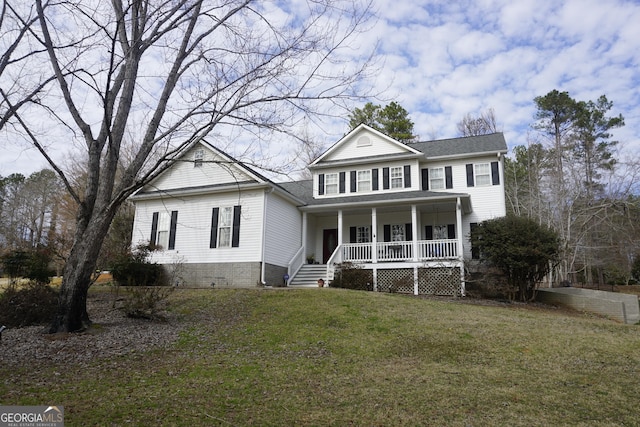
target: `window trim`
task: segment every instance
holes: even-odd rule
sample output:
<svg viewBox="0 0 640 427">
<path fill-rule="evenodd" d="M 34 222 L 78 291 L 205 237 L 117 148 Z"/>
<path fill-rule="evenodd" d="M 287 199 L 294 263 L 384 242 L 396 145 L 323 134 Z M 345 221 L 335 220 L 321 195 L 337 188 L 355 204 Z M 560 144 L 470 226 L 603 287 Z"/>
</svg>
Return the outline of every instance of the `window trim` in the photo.
<svg viewBox="0 0 640 427">
<path fill-rule="evenodd" d="M 356 176 L 357 184 L 356 188 L 358 193 L 365 192 L 372 192 L 372 174 L 370 169 L 366 170 L 360 170 L 356 172 Z M 366 174 L 367 178 L 364 179 L 360 177 L 365 176 Z M 368 188 L 365 188 L 365 183 Z"/>
<path fill-rule="evenodd" d="M 324 194 L 328 195 L 339 194 L 339 186 L 340 182 L 338 173 L 328 173 L 324 175 Z"/>
<path fill-rule="evenodd" d="M 389 184 L 390 189 L 399 189 L 404 188 L 404 177 L 405 175 L 403 166 L 395 166 L 389 168 Z M 395 180 L 395 185 L 394 183 Z"/>
<path fill-rule="evenodd" d="M 429 172 L 428 177 L 429 180 L 428 187 L 430 190 L 441 190 L 446 188 L 446 180 L 445 167 L 433 167 L 429 168 Z M 438 177 L 434 177 L 434 172 L 440 172 L 442 176 Z M 441 187 L 440 185 L 437 186 L 433 183 L 441 183 Z"/>
<path fill-rule="evenodd" d="M 491 162 L 484 162 L 482 163 L 475 163 L 473 171 L 474 175 L 475 186 L 481 187 L 490 186 L 492 185 L 492 179 Z M 479 171 L 480 168 L 486 168 L 486 171 Z"/>
</svg>

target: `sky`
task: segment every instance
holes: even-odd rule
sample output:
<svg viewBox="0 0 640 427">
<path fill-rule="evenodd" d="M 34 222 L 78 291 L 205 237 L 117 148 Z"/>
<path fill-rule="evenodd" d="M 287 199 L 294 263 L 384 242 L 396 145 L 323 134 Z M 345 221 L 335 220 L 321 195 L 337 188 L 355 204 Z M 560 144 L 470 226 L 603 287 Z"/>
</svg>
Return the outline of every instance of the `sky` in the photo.
<svg viewBox="0 0 640 427">
<path fill-rule="evenodd" d="M 404 107 L 415 124 L 414 131 L 422 140 L 458 137 L 456 125 L 468 112 L 474 116 L 492 107 L 509 146 L 524 145 L 540 136 L 530 129 L 536 111 L 533 99 L 555 89 L 568 92 L 575 100 L 595 100 L 603 94 L 615 104 L 609 115 L 624 115 L 626 126 L 614 132 L 614 139 L 620 141 L 622 156 L 640 156 L 640 2 L 617 0 L 503 0 L 454 1 L 372 0 L 377 15 L 369 30 L 353 42 L 358 51 L 371 49 L 378 43 L 376 58 L 380 68 L 371 84 L 382 91 L 381 97 L 370 101 L 383 105 L 394 100 Z M 6 176 L 14 172 L 28 174 L 47 166 L 42 157 L 33 151 L 0 140 L 0 176 Z M 346 132 L 347 119 L 327 124 L 327 132 L 319 136 L 329 147 Z"/>
</svg>

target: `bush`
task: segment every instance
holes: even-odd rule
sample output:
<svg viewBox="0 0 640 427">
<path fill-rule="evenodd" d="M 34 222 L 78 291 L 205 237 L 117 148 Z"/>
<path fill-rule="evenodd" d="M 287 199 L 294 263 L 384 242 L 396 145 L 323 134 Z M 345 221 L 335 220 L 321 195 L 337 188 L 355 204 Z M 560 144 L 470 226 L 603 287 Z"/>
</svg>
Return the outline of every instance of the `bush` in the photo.
<svg viewBox="0 0 640 427">
<path fill-rule="evenodd" d="M 18 327 L 47 324 L 53 319 L 57 308 L 58 298 L 58 292 L 48 285 L 34 281 L 30 281 L 26 286 L 19 288 L 16 286 L 9 286 L 0 296 L 0 324 L 10 327 Z"/>
<path fill-rule="evenodd" d="M 144 287 L 137 286 L 127 288 L 128 295 L 124 302 L 124 312 L 128 317 L 155 320 L 163 318 L 160 313 L 165 307 L 167 300 L 174 288 L 170 287 L 160 287 L 156 286 L 150 287 Z"/>
<path fill-rule="evenodd" d="M 169 277 L 163 266 L 148 261 L 152 248 L 148 246 L 139 246 L 136 250 L 119 259 L 111 268 L 111 273 L 118 287 L 126 287 L 127 296 L 124 301 L 123 310 L 128 317 L 150 319 L 158 319 L 163 318 L 160 314 L 173 288 L 166 286 L 170 283 Z"/>
<path fill-rule="evenodd" d="M 2 258 L 2 262 L 4 270 L 11 279 L 22 278 L 26 278 L 39 283 L 45 284 L 50 282 L 50 278 L 55 274 L 54 270 L 50 267 L 52 257 L 50 252 L 47 248 L 39 247 L 27 251 L 21 250 L 13 250 L 6 254 Z"/>
<path fill-rule="evenodd" d="M 121 286 L 165 286 L 169 284 L 169 279 L 163 267 L 156 263 L 152 263 L 148 261 L 150 250 L 149 246 L 141 246 L 136 249 L 136 251 L 129 253 L 117 260 L 111 268 L 111 274 L 116 283 Z"/>
<path fill-rule="evenodd" d="M 559 239 L 556 233 L 548 227 L 543 226 L 528 218 L 511 215 L 481 222 L 470 234 L 472 247 L 479 249 L 481 262 L 500 271 L 504 277 L 509 288 L 509 294 L 513 296 L 517 295 L 520 300 L 525 301 L 532 300 L 535 296 L 535 287 L 548 273 L 551 265 L 557 262 L 559 251 Z"/>
<path fill-rule="evenodd" d="M 331 283 L 331 287 L 334 287 L 347 289 L 358 290 L 373 291 L 373 280 L 372 271 L 363 269 L 352 263 L 346 262 L 337 265 L 334 279 Z"/>
</svg>

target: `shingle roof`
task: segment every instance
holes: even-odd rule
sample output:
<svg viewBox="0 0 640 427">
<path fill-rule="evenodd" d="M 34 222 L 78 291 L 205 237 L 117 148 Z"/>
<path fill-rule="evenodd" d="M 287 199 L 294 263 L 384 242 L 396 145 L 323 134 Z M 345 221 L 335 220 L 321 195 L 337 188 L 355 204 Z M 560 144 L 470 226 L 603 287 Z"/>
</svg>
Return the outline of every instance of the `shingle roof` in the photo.
<svg viewBox="0 0 640 427">
<path fill-rule="evenodd" d="M 406 144 L 407 145 L 424 153 L 426 158 L 464 155 L 465 154 L 475 154 L 489 152 L 507 152 L 507 146 L 503 133 L 493 133 L 493 134 L 446 139 Z"/>
<path fill-rule="evenodd" d="M 304 201 L 306 206 L 318 206 L 340 204 L 346 205 L 360 203 L 400 200 L 413 199 L 427 199 L 432 198 L 436 199 L 451 198 L 463 196 L 464 198 L 468 194 L 443 192 L 423 191 L 388 192 L 374 193 L 362 195 L 332 197 L 325 197 L 318 199 L 313 199 L 313 181 L 309 180 L 304 181 L 280 183 L 278 185 L 298 198 Z"/>
</svg>

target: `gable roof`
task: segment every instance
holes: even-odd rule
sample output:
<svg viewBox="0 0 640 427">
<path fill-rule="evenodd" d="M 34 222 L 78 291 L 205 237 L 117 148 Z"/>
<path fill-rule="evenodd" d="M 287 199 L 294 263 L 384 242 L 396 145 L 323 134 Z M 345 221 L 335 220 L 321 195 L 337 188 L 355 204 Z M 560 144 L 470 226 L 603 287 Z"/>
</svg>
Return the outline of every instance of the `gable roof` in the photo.
<svg viewBox="0 0 640 427">
<path fill-rule="evenodd" d="M 503 154 L 507 152 L 507 145 L 503 133 L 492 133 L 492 134 L 444 139 L 413 143 L 409 143 L 408 145 L 421 152 L 428 158 L 450 157 L 473 156 L 481 154 L 490 154 L 499 153 Z"/>
<path fill-rule="evenodd" d="M 184 195 L 191 195 L 204 194 L 228 191 L 229 189 L 233 190 L 270 187 L 285 197 L 291 200 L 295 203 L 300 203 L 303 201 L 292 193 L 286 190 L 243 162 L 236 159 L 234 157 L 205 140 L 201 140 L 193 142 L 187 146 L 174 164 L 154 179 L 131 196 L 131 200 L 146 199 L 179 194 Z M 177 188 L 159 189 L 154 186 L 154 182 L 160 179 L 174 166 L 180 164 L 180 159 L 184 158 L 196 145 L 202 145 L 223 159 L 220 163 L 224 163 L 228 169 L 232 167 L 240 171 L 243 178 L 232 182 L 211 182 L 201 185 L 185 185 Z"/>
<path fill-rule="evenodd" d="M 336 153 L 346 145 L 369 134 L 388 147 L 392 147 L 393 153 L 385 153 L 386 156 L 392 155 L 397 156 L 413 156 L 420 155 L 419 150 L 396 140 L 373 128 L 365 124 L 360 124 L 334 144 L 307 167 L 311 169 L 319 166 L 320 163 L 344 162 L 349 160 L 343 159 L 337 160 L 330 157 Z M 360 138 L 355 138 L 360 134 Z"/>
</svg>

